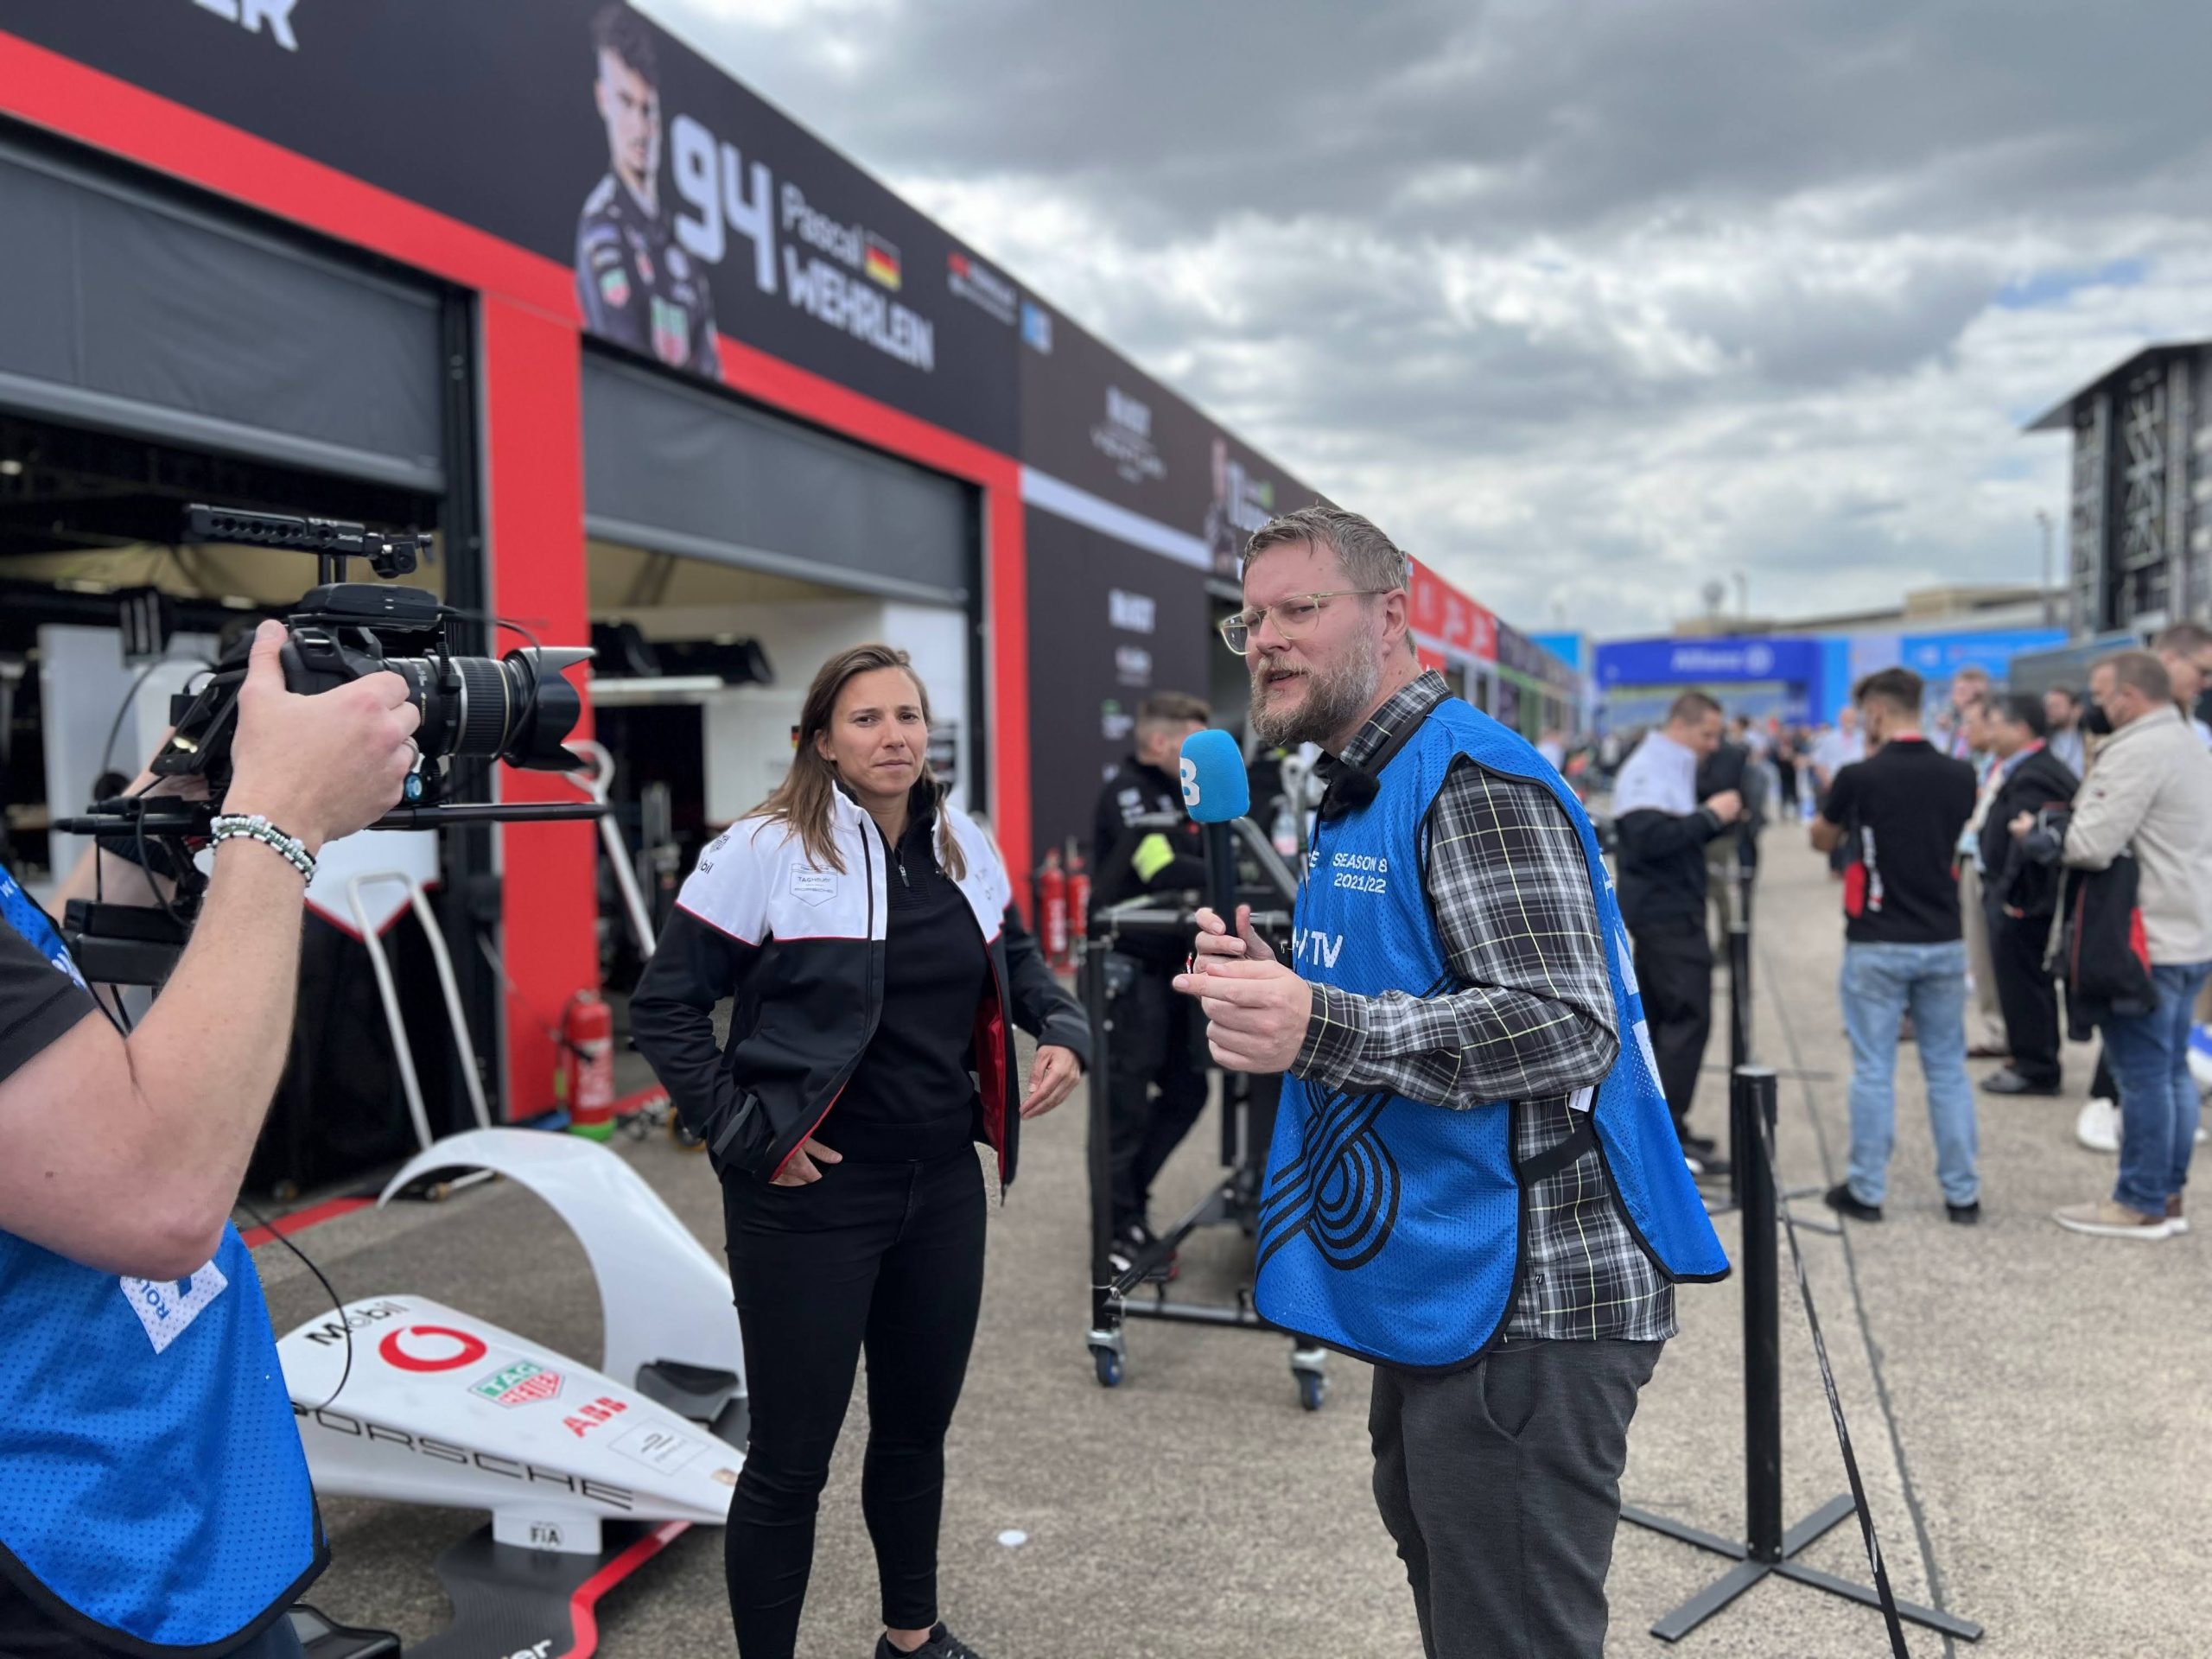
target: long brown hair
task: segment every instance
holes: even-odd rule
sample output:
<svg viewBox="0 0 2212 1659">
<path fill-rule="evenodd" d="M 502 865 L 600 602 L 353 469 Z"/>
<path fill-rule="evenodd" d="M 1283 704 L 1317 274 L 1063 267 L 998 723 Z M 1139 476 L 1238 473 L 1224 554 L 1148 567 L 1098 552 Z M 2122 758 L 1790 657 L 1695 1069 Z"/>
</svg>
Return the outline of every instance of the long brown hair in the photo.
<svg viewBox="0 0 2212 1659">
<path fill-rule="evenodd" d="M 895 668 L 906 673 L 915 687 L 925 725 L 930 720 L 928 695 L 906 652 L 880 642 L 855 646 L 830 658 L 817 673 L 804 702 L 791 766 L 785 779 L 750 816 L 781 823 L 798 837 L 812 862 L 842 872 L 845 868 L 832 835 L 832 805 L 838 782 L 835 767 L 820 754 L 817 739 L 829 731 L 842 690 L 849 681 L 861 673 Z M 922 775 L 915 788 L 915 798 L 934 808 L 938 824 L 938 851 L 940 865 L 956 881 L 965 878 L 966 861 L 951 827 L 943 790 L 929 770 L 926 753 L 921 756 Z"/>
</svg>

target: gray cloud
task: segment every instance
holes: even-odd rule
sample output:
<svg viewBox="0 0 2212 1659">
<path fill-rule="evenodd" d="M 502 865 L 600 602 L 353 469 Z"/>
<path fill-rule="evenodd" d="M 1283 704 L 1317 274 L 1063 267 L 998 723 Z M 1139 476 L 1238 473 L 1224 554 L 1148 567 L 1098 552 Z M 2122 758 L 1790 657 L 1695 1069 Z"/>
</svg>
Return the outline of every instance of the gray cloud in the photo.
<svg viewBox="0 0 2212 1659">
<path fill-rule="evenodd" d="M 2183 0 L 1961 0 L 1941 7 L 1887 0 L 1526 0 L 1347 6 L 1327 0 L 1069 7 L 1017 0 L 643 0 L 639 4 L 1338 499 L 1371 512 L 1464 584 L 1526 625 L 1633 631 L 1691 609 L 1706 579 L 1744 569 L 1758 604 L 1782 611 L 1878 602 L 1912 584 L 2035 575 L 2034 509 L 2062 499 L 2063 443 L 2018 436 L 2016 423 L 2146 338 L 2202 332 L 2212 292 L 2212 127 L 2200 113 L 2212 9 Z"/>
</svg>

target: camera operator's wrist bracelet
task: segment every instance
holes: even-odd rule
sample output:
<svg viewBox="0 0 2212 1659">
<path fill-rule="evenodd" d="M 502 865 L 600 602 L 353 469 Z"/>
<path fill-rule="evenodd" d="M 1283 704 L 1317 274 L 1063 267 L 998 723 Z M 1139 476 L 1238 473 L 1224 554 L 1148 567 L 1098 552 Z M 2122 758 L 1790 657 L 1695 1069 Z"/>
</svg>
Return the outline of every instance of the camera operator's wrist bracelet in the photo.
<svg viewBox="0 0 2212 1659">
<path fill-rule="evenodd" d="M 302 839 L 279 830 L 264 815 L 219 815 L 210 822 L 209 844 L 215 847 L 230 839 L 251 839 L 268 846 L 294 867 L 306 881 L 313 881 L 317 862 Z"/>
</svg>

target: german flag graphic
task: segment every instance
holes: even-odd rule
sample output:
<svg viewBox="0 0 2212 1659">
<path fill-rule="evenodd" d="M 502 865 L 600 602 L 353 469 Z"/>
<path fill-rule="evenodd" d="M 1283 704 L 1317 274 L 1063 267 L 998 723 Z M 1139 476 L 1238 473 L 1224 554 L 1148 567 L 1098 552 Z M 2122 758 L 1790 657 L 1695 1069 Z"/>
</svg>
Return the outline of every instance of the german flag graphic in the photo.
<svg viewBox="0 0 2212 1659">
<path fill-rule="evenodd" d="M 897 248 L 874 233 L 867 233 L 864 263 L 866 276 L 886 288 L 896 291 L 901 287 L 901 273 L 899 255 Z"/>
</svg>

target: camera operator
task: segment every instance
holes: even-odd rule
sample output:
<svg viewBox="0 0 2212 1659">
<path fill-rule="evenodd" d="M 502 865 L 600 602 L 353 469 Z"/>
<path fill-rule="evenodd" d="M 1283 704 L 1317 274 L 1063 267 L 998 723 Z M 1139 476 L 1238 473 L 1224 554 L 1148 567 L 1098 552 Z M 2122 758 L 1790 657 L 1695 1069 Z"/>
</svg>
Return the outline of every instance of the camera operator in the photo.
<svg viewBox="0 0 2212 1659">
<path fill-rule="evenodd" d="M 185 1651 L 273 1659 L 302 1652 L 282 1613 L 323 1567 L 327 1553 L 252 1259 L 228 1217 L 286 1058 L 296 999 L 304 876 L 324 842 L 363 828 L 399 801 L 418 716 L 400 677 L 383 672 L 310 698 L 289 692 L 278 658 L 284 628 L 263 623 L 238 697 L 234 777 L 215 824 L 213 878 L 194 935 L 150 1012 L 129 1035 L 102 1017 L 54 925 L 8 879 L 0 882 L 0 1402 L 10 1439 L 0 1468 L 0 1652 L 52 1658 Z M 142 905 L 160 902 L 154 879 L 108 850 L 94 851 L 63 894 Z M 183 792 L 143 777 L 144 793 Z"/>
</svg>

